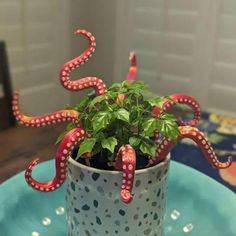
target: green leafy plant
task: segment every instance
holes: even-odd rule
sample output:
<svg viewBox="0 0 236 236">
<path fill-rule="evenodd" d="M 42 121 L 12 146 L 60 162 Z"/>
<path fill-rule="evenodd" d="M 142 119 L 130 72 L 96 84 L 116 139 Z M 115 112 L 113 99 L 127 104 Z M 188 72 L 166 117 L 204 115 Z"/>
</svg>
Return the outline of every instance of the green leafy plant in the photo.
<svg viewBox="0 0 236 236">
<path fill-rule="evenodd" d="M 162 111 L 158 117 L 152 112 L 153 107 L 157 107 L 161 108 L 164 102 L 169 97 L 164 97 L 151 94 L 144 82 L 140 81 L 129 81 L 127 80 L 121 83 L 115 83 L 108 89 L 106 93 L 100 96 L 95 96 L 94 92 L 86 96 L 75 106 L 72 109 L 79 111 L 80 115 L 81 126 L 87 131 L 88 137 L 79 146 L 75 159 L 77 160 L 83 155 L 87 153 L 92 153 L 93 155 L 104 154 L 105 149 L 106 161 L 111 163 L 114 161 L 117 152 L 122 145 L 129 144 L 134 147 L 138 154 L 146 156 L 155 156 L 157 145 L 154 138 L 154 133 L 158 131 L 162 135 L 174 141 L 177 139 L 179 132 L 176 118 L 172 114 Z M 64 132 L 58 137 L 57 144 L 69 130 L 75 127 L 74 124 L 69 124 Z"/>
</svg>

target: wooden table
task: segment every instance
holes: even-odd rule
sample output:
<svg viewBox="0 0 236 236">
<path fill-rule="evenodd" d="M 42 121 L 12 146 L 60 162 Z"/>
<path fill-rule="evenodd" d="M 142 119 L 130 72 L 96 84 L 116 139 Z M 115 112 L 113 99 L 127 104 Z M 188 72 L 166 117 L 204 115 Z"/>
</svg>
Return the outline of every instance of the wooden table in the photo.
<svg viewBox="0 0 236 236">
<path fill-rule="evenodd" d="M 24 126 L 10 128 L 0 131 L 0 183 L 6 180 L 15 174 L 24 170 L 27 164 L 31 160 L 37 157 L 42 161 L 50 159 L 54 159 L 56 148 L 54 144 L 60 132 L 64 130 L 66 124 L 55 124 L 57 125 L 41 128 L 36 128 L 22 127 Z"/>
</svg>

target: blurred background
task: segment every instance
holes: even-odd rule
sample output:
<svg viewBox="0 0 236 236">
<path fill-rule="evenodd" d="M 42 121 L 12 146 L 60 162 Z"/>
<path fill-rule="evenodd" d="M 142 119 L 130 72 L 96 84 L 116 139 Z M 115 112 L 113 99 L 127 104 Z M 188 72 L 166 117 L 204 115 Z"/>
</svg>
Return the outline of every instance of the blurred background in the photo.
<svg viewBox="0 0 236 236">
<path fill-rule="evenodd" d="M 168 95 L 174 93 L 181 92 L 190 94 L 198 100 L 204 111 L 213 112 L 223 115 L 236 116 L 236 0 L 119 0 L 114 1 L 102 0 L 95 1 L 91 0 L 0 0 L 0 40 L 5 42 L 8 61 L 9 77 L 11 84 L 11 89 L 20 89 L 22 109 L 26 114 L 38 115 L 64 108 L 68 104 L 75 104 L 84 92 L 72 93 L 61 87 L 59 80 L 59 71 L 63 63 L 77 56 L 85 49 L 87 42 L 83 37 L 77 37 L 72 33 L 79 28 L 85 28 L 96 36 L 97 46 L 94 56 L 82 67 L 72 74 L 75 79 L 81 76 L 96 76 L 101 78 L 109 85 L 114 81 L 118 82 L 124 80 L 129 66 L 128 54 L 130 50 L 135 50 L 138 58 L 138 79 L 146 81 L 155 93 Z M 4 135 L 0 136 L 1 149 L 11 143 L 16 142 L 23 134 L 10 134 L 5 131 Z M 25 145 L 27 151 L 21 153 L 27 160 L 32 158 L 34 152 L 30 152 Z M 52 142 L 49 138 L 52 132 L 50 126 L 48 132 L 44 131 L 48 139 L 48 148 Z M 29 142 L 34 140 L 31 136 L 27 136 L 29 132 L 37 132 L 28 130 L 25 134 Z M 2 81 L 0 97 L 4 99 L 4 87 Z M 17 147 L 19 157 L 19 148 L 22 149 L 23 141 Z M 18 171 L 20 167 L 14 167 L 14 173 Z M 6 113 L 0 110 L 0 117 Z M 39 134 L 31 133 L 35 138 Z M 2 149 L 2 156 L 6 156 Z"/>
<path fill-rule="evenodd" d="M 77 37 L 72 33 L 79 28 L 84 28 L 90 31 L 96 36 L 97 44 L 96 52 L 90 61 L 82 68 L 78 70 L 78 75 L 92 75 L 101 76 L 109 85 L 114 81 L 122 81 L 125 77 L 129 65 L 128 56 L 130 50 L 136 50 L 138 57 L 139 74 L 138 78 L 150 84 L 153 91 L 162 94 L 170 94 L 174 92 L 183 92 L 191 94 L 196 97 L 205 110 L 215 110 L 226 113 L 236 113 L 236 33 L 235 29 L 236 21 L 236 2 L 232 0 L 131 0 L 110 1 L 102 0 L 97 1 L 73 0 L 68 1 L 58 0 L 0 0 L 0 40 L 6 41 L 13 87 L 21 89 L 22 103 L 25 111 L 32 113 L 40 113 L 50 111 L 63 106 L 70 101 L 76 102 L 76 95 L 64 90 L 59 83 L 58 76 L 61 65 L 79 54 L 85 47 L 87 42 L 81 37 Z M 47 100 L 50 95 L 50 102 Z"/>
</svg>

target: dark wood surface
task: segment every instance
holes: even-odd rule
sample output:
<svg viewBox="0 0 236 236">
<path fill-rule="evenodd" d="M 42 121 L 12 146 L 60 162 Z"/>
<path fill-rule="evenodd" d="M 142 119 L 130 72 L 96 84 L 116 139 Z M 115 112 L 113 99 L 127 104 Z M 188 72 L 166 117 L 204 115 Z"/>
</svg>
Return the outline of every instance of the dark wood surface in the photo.
<svg viewBox="0 0 236 236">
<path fill-rule="evenodd" d="M 16 122 L 15 123 L 15 118 L 14 118 L 11 106 L 12 100 L 12 89 L 11 80 L 10 76 L 8 59 L 7 55 L 7 51 L 5 42 L 0 41 L 0 83 L 3 88 L 3 93 L 0 97 L 0 129 L 3 129 L 7 127 L 14 126 Z"/>
<path fill-rule="evenodd" d="M 44 161 L 50 159 L 54 159 L 56 148 L 54 144 L 60 132 L 64 130 L 65 124 L 60 124 L 56 125 L 42 128 L 32 128 L 20 126 L 21 127 L 14 127 L 10 128 L 0 131 L 0 183 L 1 183 L 17 173 L 24 170 L 29 161 L 37 157 L 40 158 L 40 161 Z"/>
</svg>

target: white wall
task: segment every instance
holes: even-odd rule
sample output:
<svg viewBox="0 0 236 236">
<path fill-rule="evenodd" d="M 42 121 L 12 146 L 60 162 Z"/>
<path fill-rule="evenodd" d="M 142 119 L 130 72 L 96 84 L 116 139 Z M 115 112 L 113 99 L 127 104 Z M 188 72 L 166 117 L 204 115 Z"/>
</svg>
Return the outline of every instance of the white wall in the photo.
<svg viewBox="0 0 236 236">
<path fill-rule="evenodd" d="M 79 28 L 83 28 L 91 32 L 95 36 L 97 44 L 95 52 L 92 58 L 74 73 L 75 78 L 82 76 L 80 75 L 89 76 L 96 76 L 104 80 L 105 83 L 109 85 L 112 83 L 114 75 L 115 44 L 116 22 L 116 5 L 115 1 L 100 0 L 98 1 L 89 0 L 85 1 L 77 1 L 73 0 L 75 1 L 71 1 L 71 12 L 70 16 L 71 26 L 71 32 L 72 32 Z M 82 50 L 86 47 L 87 41 L 75 36 L 71 37 L 71 53 L 72 57 L 77 57 Z M 72 102 L 76 102 L 80 98 L 82 94 L 89 92 L 85 91 L 83 92 L 75 92 L 72 97 Z"/>
<path fill-rule="evenodd" d="M 56 110 L 64 107 L 69 102 L 69 95 L 61 88 L 58 76 L 60 67 L 62 63 L 69 54 L 69 33 L 67 29 L 69 24 L 69 7 L 64 0 L 39 0 L 0 0 L 0 39 L 6 42 L 10 65 L 10 70 L 12 78 L 13 89 L 19 89 L 21 94 L 21 103 L 24 112 L 31 115 L 36 115 Z"/>
<path fill-rule="evenodd" d="M 117 62 L 115 68 L 116 81 L 125 74 L 124 70 L 119 69 L 126 67 L 125 58 L 128 50 L 135 48 L 138 54 L 139 70 L 139 75 L 140 79 L 147 81 L 156 92 L 166 95 L 177 92 L 184 92 L 193 95 L 200 103 L 205 110 L 215 111 L 236 116 L 236 33 L 235 29 L 236 21 L 236 0 L 152 0 L 148 1 L 144 0 L 129 0 L 131 1 L 120 0 L 119 4 L 117 21 L 118 25 L 119 39 L 116 43 L 117 52 L 116 54 Z M 122 52 L 119 48 L 123 48 Z"/>
<path fill-rule="evenodd" d="M 61 65 L 72 58 L 78 56 L 86 46 L 87 42 L 81 37 L 74 36 L 73 32 L 78 28 L 84 28 L 90 31 L 95 35 L 97 42 L 97 48 L 92 58 L 82 67 L 72 74 L 75 79 L 81 76 L 91 75 L 100 77 L 109 85 L 114 81 L 122 81 L 125 77 L 129 65 L 128 52 L 136 48 L 138 55 L 139 78 L 148 82 L 155 92 L 166 94 L 177 92 L 184 92 L 189 93 L 196 97 L 206 110 L 216 110 L 226 113 L 236 113 L 236 56 L 236 0 L 228 0 L 118 0 L 114 1 L 102 0 L 95 1 L 91 0 L 41 0 L 0 0 L 0 38 L 7 40 L 9 48 L 10 63 L 14 87 L 22 89 L 25 96 L 25 108 L 31 113 L 35 113 L 36 106 L 38 114 L 64 106 L 68 101 L 67 97 L 71 96 L 72 104 L 79 100 L 83 92 L 72 93 L 62 88 L 58 80 L 58 73 Z M 53 95 L 58 94 L 46 109 L 44 99 Z M 36 96 L 38 101 L 32 100 Z"/>
</svg>

